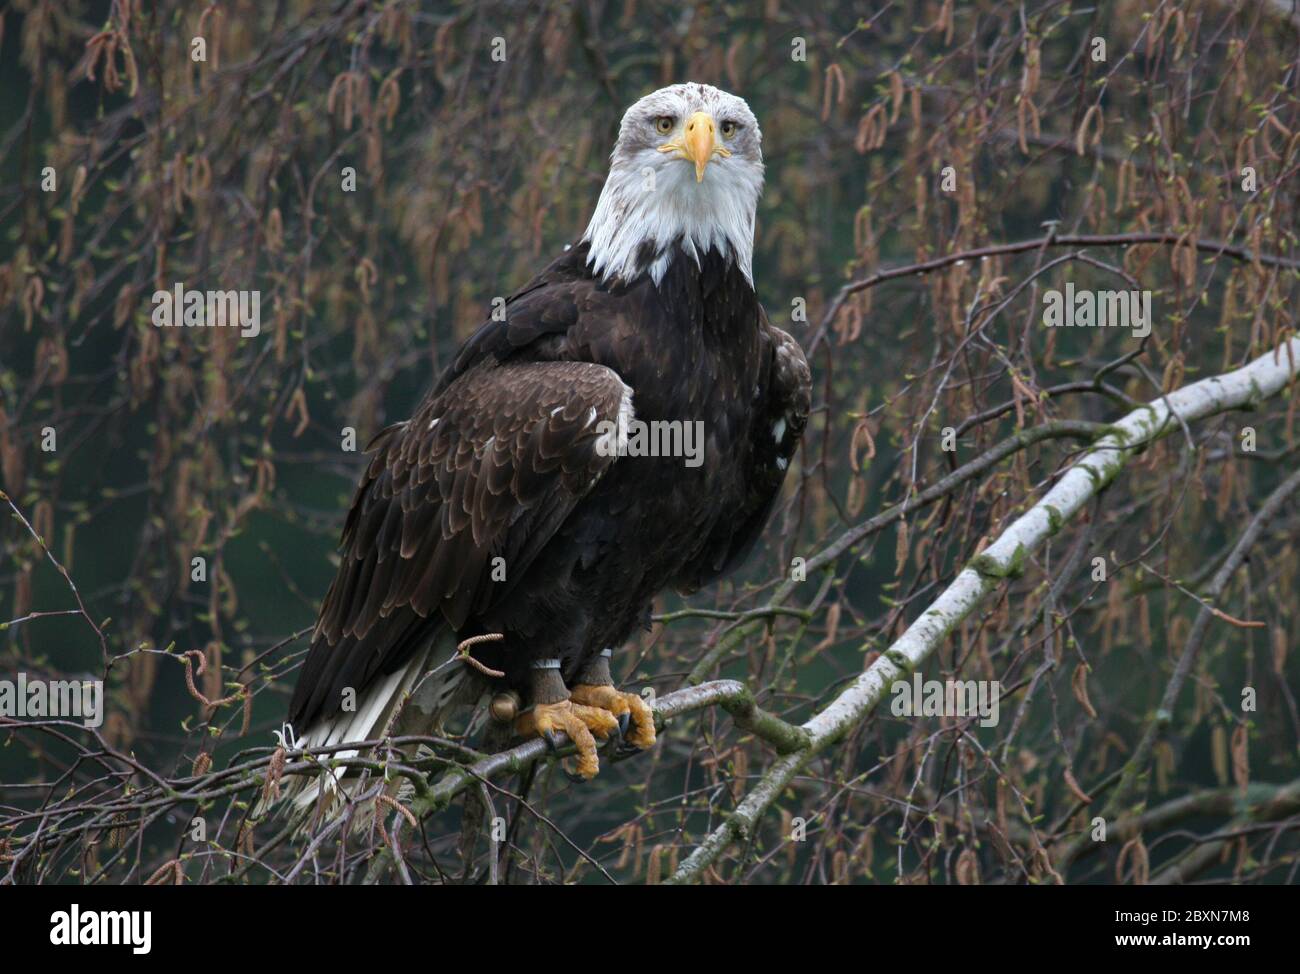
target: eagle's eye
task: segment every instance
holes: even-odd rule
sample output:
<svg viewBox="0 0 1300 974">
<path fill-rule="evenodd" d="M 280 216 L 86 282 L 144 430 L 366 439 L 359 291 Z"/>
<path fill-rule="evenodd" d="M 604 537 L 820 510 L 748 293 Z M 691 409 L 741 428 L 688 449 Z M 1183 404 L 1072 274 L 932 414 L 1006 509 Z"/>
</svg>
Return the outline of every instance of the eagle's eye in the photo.
<svg viewBox="0 0 1300 974">
<path fill-rule="evenodd" d="M 739 125 L 735 122 L 730 120 L 726 120 L 720 126 L 721 132 L 724 138 L 730 138 L 734 136 L 739 129 Z"/>
<path fill-rule="evenodd" d="M 672 116 L 661 116 L 656 118 L 654 124 L 657 132 L 664 135 L 669 134 L 672 130 L 674 126 L 675 120 Z"/>
</svg>

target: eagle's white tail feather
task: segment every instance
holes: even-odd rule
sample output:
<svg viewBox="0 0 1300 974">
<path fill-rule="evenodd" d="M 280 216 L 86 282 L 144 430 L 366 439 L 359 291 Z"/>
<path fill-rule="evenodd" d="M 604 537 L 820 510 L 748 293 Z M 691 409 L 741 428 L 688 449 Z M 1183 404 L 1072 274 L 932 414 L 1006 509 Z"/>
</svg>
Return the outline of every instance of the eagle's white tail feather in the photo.
<svg viewBox="0 0 1300 974">
<path fill-rule="evenodd" d="M 384 731 L 384 718 L 390 716 L 415 679 L 423 669 L 424 653 L 419 658 L 375 684 L 363 696 L 355 712 L 340 712 L 331 718 L 312 724 L 297 742 L 303 750 L 353 741 L 365 741 L 376 737 Z M 315 804 L 322 786 L 332 792 L 341 787 L 344 769 L 331 770 L 326 768 L 314 784 L 308 779 L 300 779 L 305 783 L 292 798 L 294 809 L 307 809 Z M 359 750 L 348 749 L 334 752 L 332 758 L 342 760 L 358 757 Z"/>
<path fill-rule="evenodd" d="M 485 684 L 476 672 L 450 658 L 445 638 L 415 654 L 408 664 L 375 683 L 363 693 L 354 712 L 340 712 L 307 726 L 295 742 L 296 748 L 306 749 L 408 734 L 426 734 L 437 728 L 450 709 L 459 704 L 472 703 L 482 694 Z M 329 768 L 330 761 L 358 757 L 358 749 L 345 749 L 320 758 L 323 768 L 317 777 L 296 776 L 286 783 L 279 800 L 272 805 L 287 804 L 303 828 L 325 792 L 331 805 L 326 814 L 338 813 L 361 781 L 343 767 Z M 363 809 L 354 818 L 354 828 L 365 827 L 371 815 Z M 260 806 L 255 813 L 259 816 L 270 809 Z M 373 784 L 373 776 L 365 784 Z"/>
</svg>

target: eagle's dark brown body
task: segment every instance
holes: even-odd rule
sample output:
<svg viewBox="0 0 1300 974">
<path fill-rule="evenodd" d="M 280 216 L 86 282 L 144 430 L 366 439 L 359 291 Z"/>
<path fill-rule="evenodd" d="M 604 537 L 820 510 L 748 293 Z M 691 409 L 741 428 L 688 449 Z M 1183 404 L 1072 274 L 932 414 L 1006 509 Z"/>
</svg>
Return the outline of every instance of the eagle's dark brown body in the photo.
<svg viewBox="0 0 1300 974">
<path fill-rule="evenodd" d="M 745 275 L 713 250 L 700 261 L 675 258 L 658 286 L 643 274 L 627 285 L 599 283 L 587 270 L 585 244 L 573 248 L 507 301 L 505 320 L 486 322 L 466 344 L 412 419 L 381 432 L 344 529 L 342 566 L 328 594 L 291 705 L 291 719 L 299 728 L 338 709 L 343 688 L 362 689 L 401 666 L 443 626 L 460 636 L 503 631 L 505 641 L 478 645 L 474 654 L 522 690 L 531 659 L 560 657 L 566 681 L 600 648 L 617 645 L 647 621 L 652 598 L 667 586 L 690 592 L 738 564 L 763 528 L 809 413 L 809 374 L 796 342 L 769 324 Z M 703 464 L 691 468 L 682 457 L 606 456 L 597 447 L 600 423 L 615 421 L 629 388 L 637 420 L 703 421 Z"/>
</svg>

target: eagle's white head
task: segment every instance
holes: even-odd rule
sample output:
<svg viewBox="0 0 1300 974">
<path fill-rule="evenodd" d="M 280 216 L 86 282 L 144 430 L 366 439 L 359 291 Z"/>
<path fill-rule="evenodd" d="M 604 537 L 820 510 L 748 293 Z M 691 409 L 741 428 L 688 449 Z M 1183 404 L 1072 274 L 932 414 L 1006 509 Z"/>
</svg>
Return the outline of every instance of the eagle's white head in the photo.
<svg viewBox="0 0 1300 974">
<path fill-rule="evenodd" d="M 591 243 L 587 262 L 599 278 L 629 281 L 646 269 L 657 285 L 673 258 L 682 253 L 697 262 L 712 248 L 735 262 L 750 283 L 756 207 L 763 180 L 761 133 L 754 115 L 744 100 L 709 85 L 689 83 L 666 87 L 641 98 L 626 111 L 611 158 L 610 172 L 582 241 Z"/>
</svg>

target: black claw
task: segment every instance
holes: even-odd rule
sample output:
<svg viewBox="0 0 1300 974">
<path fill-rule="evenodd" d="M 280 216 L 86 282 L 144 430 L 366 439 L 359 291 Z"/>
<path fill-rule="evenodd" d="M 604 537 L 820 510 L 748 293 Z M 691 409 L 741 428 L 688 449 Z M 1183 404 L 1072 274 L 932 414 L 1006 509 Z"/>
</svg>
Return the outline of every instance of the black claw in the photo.
<svg viewBox="0 0 1300 974">
<path fill-rule="evenodd" d="M 542 735 L 551 751 L 555 752 L 559 750 L 560 746 L 558 737 L 554 731 L 550 729 L 543 731 Z"/>
<path fill-rule="evenodd" d="M 621 740 L 615 749 L 612 756 L 612 761 L 619 761 L 624 760 L 636 754 L 640 753 L 641 749 L 623 740 Z"/>
<path fill-rule="evenodd" d="M 625 712 L 618 716 L 619 735 L 621 739 L 626 736 L 630 721 L 630 712 Z"/>
</svg>

